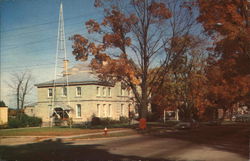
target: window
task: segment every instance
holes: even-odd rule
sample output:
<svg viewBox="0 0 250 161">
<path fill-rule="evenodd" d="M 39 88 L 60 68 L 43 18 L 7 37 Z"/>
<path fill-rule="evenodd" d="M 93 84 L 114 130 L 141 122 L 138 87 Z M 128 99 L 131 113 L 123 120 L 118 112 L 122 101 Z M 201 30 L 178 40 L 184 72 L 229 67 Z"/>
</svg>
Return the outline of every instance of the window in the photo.
<svg viewBox="0 0 250 161">
<path fill-rule="evenodd" d="M 76 87 L 76 96 L 81 96 L 81 87 Z"/>
<path fill-rule="evenodd" d="M 129 88 L 128 92 L 128 96 L 131 96 L 131 90 Z"/>
<path fill-rule="evenodd" d="M 97 96 L 100 96 L 100 87 L 95 88 L 98 90 L 96 90 L 97 92 Z"/>
<path fill-rule="evenodd" d="M 112 117 L 112 107 L 110 103 L 109 105 L 108 116 L 111 117 Z"/>
<path fill-rule="evenodd" d="M 124 104 L 121 104 L 121 116 L 124 116 Z"/>
<path fill-rule="evenodd" d="M 62 90 L 62 94 L 63 96 L 67 96 L 67 87 L 63 87 Z"/>
<path fill-rule="evenodd" d="M 79 117 L 77 118 L 81 117 L 81 104 L 77 104 L 76 111 L 76 117 Z"/>
<path fill-rule="evenodd" d="M 100 104 L 97 104 L 97 117 L 100 117 Z"/>
<path fill-rule="evenodd" d="M 107 117 L 107 113 L 106 104 L 103 104 L 104 116 L 105 117 Z"/>
<path fill-rule="evenodd" d="M 124 96 L 124 90 L 121 86 L 121 96 Z"/>
<path fill-rule="evenodd" d="M 112 97 L 111 96 L 111 88 L 108 88 L 108 96 Z"/>
<path fill-rule="evenodd" d="M 103 96 L 106 96 L 106 87 L 103 87 Z"/>
<path fill-rule="evenodd" d="M 52 88 L 49 88 L 48 91 L 48 97 L 52 97 L 53 95 L 53 93 Z"/>
</svg>

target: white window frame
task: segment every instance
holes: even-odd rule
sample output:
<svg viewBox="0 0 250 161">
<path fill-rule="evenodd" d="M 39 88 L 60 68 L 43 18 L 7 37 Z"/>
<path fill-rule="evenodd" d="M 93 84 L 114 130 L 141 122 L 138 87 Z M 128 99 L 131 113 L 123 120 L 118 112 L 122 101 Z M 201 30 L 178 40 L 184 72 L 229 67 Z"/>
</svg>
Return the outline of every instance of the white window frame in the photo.
<svg viewBox="0 0 250 161">
<path fill-rule="evenodd" d="M 108 111 L 109 112 L 108 115 L 110 117 L 112 117 L 112 106 L 113 105 L 109 104 Z"/>
<path fill-rule="evenodd" d="M 108 91 L 108 96 L 111 97 L 112 96 L 111 89 L 109 86 Z"/>
<path fill-rule="evenodd" d="M 65 97 L 67 96 L 68 92 L 68 90 L 66 86 L 64 87 L 62 87 L 62 96 Z M 64 90 L 64 89 L 66 89 L 66 96 Z"/>
<path fill-rule="evenodd" d="M 107 117 L 107 111 L 106 104 L 103 104 L 104 117 Z"/>
<path fill-rule="evenodd" d="M 97 96 L 100 96 L 101 92 L 100 94 L 100 87 L 96 87 Z"/>
<path fill-rule="evenodd" d="M 82 107 L 81 104 L 76 104 L 76 116 L 77 118 L 81 118 L 82 117 Z M 80 110 L 79 110 L 79 107 L 80 107 Z M 79 111 L 81 112 L 79 113 Z M 79 114 L 80 114 L 80 115 Z"/>
<path fill-rule="evenodd" d="M 129 98 L 131 95 L 131 91 L 132 90 L 128 89 L 128 94 Z"/>
<path fill-rule="evenodd" d="M 123 88 L 121 86 L 121 94 L 120 92 L 121 96 L 124 96 L 125 93 Z"/>
<path fill-rule="evenodd" d="M 76 87 L 76 96 L 78 96 L 78 97 L 82 95 L 82 88 L 80 87 Z M 78 90 L 79 89 L 81 90 Z M 80 93 L 80 94 L 79 95 L 79 93 Z"/>
<path fill-rule="evenodd" d="M 120 113 L 121 111 L 121 116 L 124 116 L 124 104 L 121 104 L 121 108 L 120 111 L 121 109 Z"/>
<path fill-rule="evenodd" d="M 103 96 L 106 96 L 106 87 L 103 87 Z"/>
<path fill-rule="evenodd" d="M 100 104 L 97 104 L 97 117 L 101 117 L 101 115 Z"/>
<path fill-rule="evenodd" d="M 48 97 L 52 97 L 53 97 L 53 89 L 52 88 L 48 88 Z M 51 96 L 50 95 L 50 90 L 51 92 Z"/>
</svg>

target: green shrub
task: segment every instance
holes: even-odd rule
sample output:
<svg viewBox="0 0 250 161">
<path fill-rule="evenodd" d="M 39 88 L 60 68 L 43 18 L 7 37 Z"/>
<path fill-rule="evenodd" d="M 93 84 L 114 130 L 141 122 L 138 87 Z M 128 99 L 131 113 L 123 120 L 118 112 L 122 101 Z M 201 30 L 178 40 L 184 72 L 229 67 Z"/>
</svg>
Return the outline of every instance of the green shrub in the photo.
<svg viewBox="0 0 250 161">
<path fill-rule="evenodd" d="M 101 119 L 98 117 L 93 116 L 91 121 L 91 125 L 101 125 Z"/>
<path fill-rule="evenodd" d="M 0 101 L 0 107 L 5 107 L 6 105 L 4 101 Z"/>
<path fill-rule="evenodd" d="M 8 122 L 8 127 L 11 128 L 15 128 L 22 127 L 22 123 L 21 120 L 14 118 L 10 118 Z"/>
<path fill-rule="evenodd" d="M 94 116 L 93 115 L 91 122 L 91 126 L 96 126 L 94 127 L 101 126 L 103 127 L 104 126 L 110 127 L 116 124 L 124 124 L 129 123 L 129 118 L 125 117 L 120 117 L 120 119 L 118 120 L 111 120 L 113 119 L 106 117 L 108 118 L 101 118 Z"/>
<path fill-rule="evenodd" d="M 41 126 L 42 122 L 42 119 L 37 117 L 29 117 L 28 119 L 28 123 L 29 127 L 32 127 Z"/>
<path fill-rule="evenodd" d="M 9 128 L 13 128 L 28 127 L 32 127 L 41 126 L 42 122 L 42 119 L 37 117 L 32 117 L 25 114 L 18 114 L 16 118 L 9 118 L 8 125 Z"/>
<path fill-rule="evenodd" d="M 130 121 L 128 117 L 121 116 L 119 120 L 120 120 L 119 123 L 129 123 L 129 121 Z"/>
</svg>

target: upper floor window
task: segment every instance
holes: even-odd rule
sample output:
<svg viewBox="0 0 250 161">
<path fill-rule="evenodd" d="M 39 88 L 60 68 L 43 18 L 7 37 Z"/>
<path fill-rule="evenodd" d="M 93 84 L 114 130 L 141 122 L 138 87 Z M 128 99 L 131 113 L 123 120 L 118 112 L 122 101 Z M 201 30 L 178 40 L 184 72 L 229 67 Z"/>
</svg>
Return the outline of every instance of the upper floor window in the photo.
<svg viewBox="0 0 250 161">
<path fill-rule="evenodd" d="M 67 96 L 67 87 L 63 87 L 62 90 L 62 94 L 63 96 Z"/>
<path fill-rule="evenodd" d="M 53 96 L 53 92 L 52 88 L 49 88 L 48 91 L 48 97 L 52 97 Z"/>
<path fill-rule="evenodd" d="M 100 87 L 98 87 L 96 88 L 97 96 L 100 96 Z"/>
<path fill-rule="evenodd" d="M 81 96 L 81 87 L 76 87 L 76 96 Z"/>
<path fill-rule="evenodd" d="M 124 116 L 124 104 L 121 104 L 121 116 Z"/>
<path fill-rule="evenodd" d="M 76 117 L 81 117 L 81 112 L 82 108 L 81 110 L 81 104 L 77 104 L 76 109 Z"/>
<path fill-rule="evenodd" d="M 128 96 L 131 96 L 131 90 L 129 88 L 128 92 Z"/>
<path fill-rule="evenodd" d="M 111 88 L 108 88 L 108 96 L 112 97 L 111 96 Z"/>
<path fill-rule="evenodd" d="M 103 96 L 106 96 L 106 87 L 103 87 Z"/>
<path fill-rule="evenodd" d="M 124 96 L 125 92 L 125 91 L 122 87 L 121 90 L 121 94 L 120 92 L 121 96 Z"/>
</svg>

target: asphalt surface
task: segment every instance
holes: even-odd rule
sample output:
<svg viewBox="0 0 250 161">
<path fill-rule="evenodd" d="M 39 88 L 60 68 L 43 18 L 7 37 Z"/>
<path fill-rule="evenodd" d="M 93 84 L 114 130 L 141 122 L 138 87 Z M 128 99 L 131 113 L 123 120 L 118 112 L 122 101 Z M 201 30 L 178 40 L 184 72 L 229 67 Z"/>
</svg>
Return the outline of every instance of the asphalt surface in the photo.
<svg viewBox="0 0 250 161">
<path fill-rule="evenodd" d="M 12 139 L 12 145 L 0 145 L 0 160 L 79 160 L 163 160 L 202 161 L 248 161 L 249 157 L 249 151 L 248 147 L 249 145 L 246 134 L 248 134 L 248 128 L 236 127 L 209 127 L 206 128 L 188 131 L 182 131 L 175 133 L 169 132 L 163 135 L 137 134 L 132 136 L 108 138 L 74 140 L 74 135 L 71 139 L 70 137 L 62 138 L 46 138 L 43 140 L 37 140 L 34 138 L 29 138 L 34 140 L 27 140 L 22 143 L 18 142 L 18 137 L 15 144 Z M 23 138 L 27 139 L 28 137 Z"/>
</svg>

